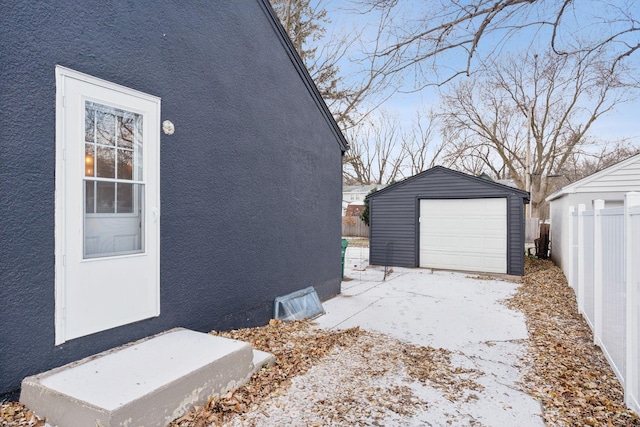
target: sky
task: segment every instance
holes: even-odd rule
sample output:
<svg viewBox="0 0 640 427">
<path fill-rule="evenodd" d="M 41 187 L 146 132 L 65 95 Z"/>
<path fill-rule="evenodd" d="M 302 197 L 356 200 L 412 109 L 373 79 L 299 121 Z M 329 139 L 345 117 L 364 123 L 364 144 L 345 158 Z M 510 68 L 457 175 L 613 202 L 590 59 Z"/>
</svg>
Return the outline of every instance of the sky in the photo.
<svg viewBox="0 0 640 427">
<path fill-rule="evenodd" d="M 640 100 L 619 105 L 616 110 L 604 116 L 594 123 L 590 133 L 594 137 L 607 140 L 627 139 L 636 146 L 640 148 Z M 372 39 L 376 28 L 377 18 L 374 13 L 361 14 L 353 12 L 354 4 L 352 0 L 312 0 L 314 4 L 320 3 L 327 11 L 327 16 L 332 22 L 326 25 L 328 39 L 334 34 L 347 33 L 362 30 L 364 35 L 362 38 L 363 44 L 367 38 Z M 412 93 L 396 93 L 387 101 L 383 104 L 382 109 L 397 115 L 400 119 L 403 127 L 411 127 L 417 111 L 426 111 L 429 107 L 438 105 L 439 101 L 436 89 L 429 87 L 420 91 Z M 405 6 L 397 12 L 409 18 L 417 16 L 422 13 L 420 8 L 422 4 L 419 0 L 405 1 L 398 2 Z M 640 6 L 636 0 L 617 0 L 614 4 L 624 7 L 625 11 L 636 16 L 640 16 Z M 527 48 L 531 34 L 524 33 L 518 38 L 512 38 L 511 43 L 518 47 Z M 344 60 L 340 65 L 341 72 L 346 76 L 358 66 L 348 60 Z M 572 18 L 579 24 L 589 21 L 574 10 Z M 633 60 L 640 66 L 640 51 Z M 587 30 L 596 32 L 604 29 L 599 27 L 594 27 Z M 596 10 L 591 12 L 596 16 L 607 13 Z M 357 56 L 358 46 L 352 49 L 353 56 Z M 449 56 L 446 61 L 456 61 L 456 57 Z M 602 0 L 585 0 L 598 3 Z M 411 77 L 407 77 L 405 81 L 410 83 Z"/>
</svg>

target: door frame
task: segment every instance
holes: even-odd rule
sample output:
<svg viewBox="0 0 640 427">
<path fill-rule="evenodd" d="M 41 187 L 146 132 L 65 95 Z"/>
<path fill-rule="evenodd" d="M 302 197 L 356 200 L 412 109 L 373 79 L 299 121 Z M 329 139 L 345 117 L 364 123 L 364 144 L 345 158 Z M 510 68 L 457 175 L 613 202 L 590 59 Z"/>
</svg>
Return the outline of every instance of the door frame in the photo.
<svg viewBox="0 0 640 427">
<path fill-rule="evenodd" d="M 59 345 L 75 337 L 67 338 L 66 333 L 66 298 L 67 288 L 66 253 L 67 243 L 66 217 L 66 193 L 68 186 L 66 170 L 67 148 L 66 137 L 71 130 L 66 130 L 65 97 L 65 84 L 67 79 L 72 79 L 145 100 L 157 104 L 153 116 L 153 122 L 159 124 L 150 137 L 150 145 L 155 146 L 155 155 L 153 161 L 155 172 L 154 178 L 156 191 L 144 196 L 153 202 L 148 204 L 155 208 L 146 210 L 146 224 L 152 219 L 157 223 L 157 227 L 147 227 L 145 234 L 154 233 L 156 244 L 154 252 L 156 269 L 155 273 L 156 289 L 155 302 L 156 308 L 154 316 L 158 316 L 160 312 L 160 174 L 160 98 L 155 96 L 88 75 L 56 64 L 55 69 L 56 93 L 56 103 L 55 118 L 56 122 L 55 139 L 55 211 L 54 215 L 55 227 L 54 231 L 55 249 L 55 314 L 55 345 Z M 100 332 L 103 328 L 92 333 Z"/>
</svg>

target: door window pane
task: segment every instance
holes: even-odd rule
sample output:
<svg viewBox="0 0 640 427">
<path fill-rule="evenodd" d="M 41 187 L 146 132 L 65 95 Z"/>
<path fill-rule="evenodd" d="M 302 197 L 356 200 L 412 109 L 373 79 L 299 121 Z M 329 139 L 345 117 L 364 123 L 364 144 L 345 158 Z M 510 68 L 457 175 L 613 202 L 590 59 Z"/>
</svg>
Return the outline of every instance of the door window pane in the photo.
<svg viewBox="0 0 640 427">
<path fill-rule="evenodd" d="M 135 119 L 134 115 L 125 115 L 121 116 L 118 116 L 118 147 L 132 149 L 133 145 L 134 129 Z"/>
<path fill-rule="evenodd" d="M 138 181 L 142 181 L 143 179 L 142 157 L 143 149 L 142 144 L 137 144 L 132 154 L 132 167 L 133 179 Z"/>
<path fill-rule="evenodd" d="M 85 144 L 85 159 L 84 157 L 85 176 L 90 177 L 95 176 L 95 146 L 92 144 Z"/>
<path fill-rule="evenodd" d="M 106 178 L 115 178 L 115 155 L 116 151 L 114 148 L 98 146 L 97 148 L 96 163 L 97 163 L 96 167 L 97 177 Z"/>
<path fill-rule="evenodd" d="M 90 181 L 84 180 L 85 192 L 85 213 L 95 213 L 95 181 Z"/>
<path fill-rule="evenodd" d="M 116 117 L 114 113 L 97 110 L 96 113 L 96 143 L 100 144 L 113 146 L 115 145 L 116 125 Z"/>
<path fill-rule="evenodd" d="M 117 178 L 123 180 L 133 180 L 133 164 L 132 151 L 128 150 L 118 149 L 117 152 L 117 161 L 118 165 L 117 170 Z"/>
<path fill-rule="evenodd" d="M 135 184 L 117 183 L 117 211 L 123 211 L 116 215 L 96 215 L 84 214 L 84 258 L 91 258 L 111 256 L 144 252 L 145 248 L 144 235 L 144 184 Z M 97 182 L 98 186 L 105 183 Z M 114 187 L 110 187 L 112 192 Z"/>
<path fill-rule="evenodd" d="M 89 109 L 85 111 L 85 142 L 95 142 L 95 110 Z"/>
<path fill-rule="evenodd" d="M 132 213 L 134 208 L 134 195 L 133 190 L 134 186 L 141 187 L 137 184 L 123 183 L 117 183 L 117 213 Z"/>
<path fill-rule="evenodd" d="M 142 178 L 143 119 L 142 115 L 86 100 L 85 105 L 84 135 L 85 133 L 84 162 L 85 177 L 84 186 L 84 257 L 89 258 L 119 255 L 144 251 L 144 184 L 140 182 Z"/>
<path fill-rule="evenodd" d="M 97 186 L 96 205 L 96 213 L 115 213 L 115 183 L 111 182 L 101 182 L 96 182 Z"/>
</svg>

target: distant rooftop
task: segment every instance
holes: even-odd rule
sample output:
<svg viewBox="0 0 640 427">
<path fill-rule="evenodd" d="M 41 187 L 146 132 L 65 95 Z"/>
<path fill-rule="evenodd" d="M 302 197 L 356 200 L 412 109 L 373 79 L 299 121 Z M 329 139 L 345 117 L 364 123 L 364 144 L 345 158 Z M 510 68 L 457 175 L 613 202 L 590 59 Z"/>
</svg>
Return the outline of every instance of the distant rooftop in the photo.
<svg viewBox="0 0 640 427">
<path fill-rule="evenodd" d="M 366 185 L 347 185 L 343 186 L 343 193 L 361 193 L 368 194 L 372 189 L 376 188 L 379 190 L 384 188 L 388 186 L 388 184 L 370 184 Z"/>
</svg>

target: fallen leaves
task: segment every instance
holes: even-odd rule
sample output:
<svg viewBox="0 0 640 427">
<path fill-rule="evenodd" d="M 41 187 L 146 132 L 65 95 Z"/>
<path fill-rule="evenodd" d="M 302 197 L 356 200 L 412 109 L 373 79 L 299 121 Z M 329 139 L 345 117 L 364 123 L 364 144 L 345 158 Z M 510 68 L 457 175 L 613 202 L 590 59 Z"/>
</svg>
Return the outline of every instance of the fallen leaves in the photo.
<svg viewBox="0 0 640 427">
<path fill-rule="evenodd" d="M 437 389 L 450 401 L 473 400 L 474 391 L 482 390 L 482 386 L 473 380 L 482 373 L 472 369 L 464 369 L 451 364 L 451 351 L 408 344 L 379 333 L 365 331 L 355 328 L 342 331 L 315 330 L 309 322 L 302 321 L 287 323 L 272 320 L 269 326 L 218 333 L 222 336 L 250 342 L 255 348 L 275 354 L 276 364 L 259 372 L 244 386 L 223 396 L 173 422 L 171 427 L 193 427 L 227 425 L 231 426 L 312 425 L 322 426 L 383 425 L 392 418 L 401 425 L 403 417 L 411 416 L 418 407 L 426 408 L 429 404 L 416 397 L 409 385 L 413 382 L 428 384 Z"/>
<path fill-rule="evenodd" d="M 530 393 L 542 401 L 545 420 L 549 426 L 640 426 L 640 421 L 636 414 L 626 408 L 623 400 L 624 392 L 601 350 L 593 344 L 591 330 L 578 312 L 574 293 L 561 270 L 550 261 L 526 258 L 526 274 L 515 297 L 507 302 L 510 307 L 524 312 L 530 337 L 529 344 L 533 368 L 525 377 L 525 386 Z"/>
<path fill-rule="evenodd" d="M 39 419 L 35 414 L 30 411 L 22 404 L 18 402 L 5 402 L 0 404 L 0 427 L 12 427 L 16 426 L 41 427 L 45 426 L 45 422 Z"/>
<path fill-rule="evenodd" d="M 259 403 L 268 397 L 272 398 L 283 394 L 289 386 L 292 378 L 305 373 L 321 358 L 337 346 L 348 347 L 358 336 L 361 331 L 357 328 L 340 331 L 330 332 L 313 329 L 308 322 L 300 321 L 286 323 L 278 320 L 271 320 L 269 324 L 263 327 L 249 328 L 223 332 L 210 332 L 213 334 L 250 343 L 256 349 L 272 353 L 276 359 L 275 364 L 254 374 L 249 383 L 236 390 L 228 392 L 225 396 L 210 399 L 207 405 L 196 409 L 170 424 L 171 427 L 197 427 L 222 424 L 234 416 L 258 408 Z"/>
<path fill-rule="evenodd" d="M 417 408 L 426 408 L 429 403 L 419 400 L 411 386 L 415 381 L 407 372 L 397 350 L 403 344 L 383 334 L 359 331 L 358 336 L 348 347 L 336 347 L 306 373 L 291 380 L 288 390 L 282 394 L 265 399 L 256 410 L 238 416 L 225 425 L 231 427 L 259 426 L 268 427 L 288 425 L 295 426 L 365 426 L 404 425 L 403 420 L 413 415 Z"/>
<path fill-rule="evenodd" d="M 451 364 L 451 351 L 444 349 L 435 349 L 431 347 L 422 347 L 404 343 L 399 347 L 401 348 L 402 358 L 410 375 L 422 383 L 429 383 L 430 385 L 447 393 L 448 399 L 452 401 L 460 399 L 464 395 L 469 395 L 468 391 L 481 391 L 484 387 L 474 380 L 483 373 L 474 369 L 467 369 L 455 366 Z"/>
</svg>

